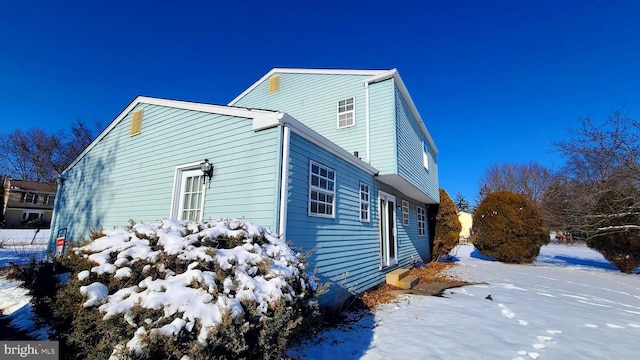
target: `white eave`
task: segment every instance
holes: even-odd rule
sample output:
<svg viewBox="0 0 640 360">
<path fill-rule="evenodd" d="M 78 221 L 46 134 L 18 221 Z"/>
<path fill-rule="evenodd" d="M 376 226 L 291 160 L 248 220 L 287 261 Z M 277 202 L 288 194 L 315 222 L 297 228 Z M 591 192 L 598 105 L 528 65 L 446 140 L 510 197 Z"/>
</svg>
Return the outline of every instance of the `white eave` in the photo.
<svg viewBox="0 0 640 360">
<path fill-rule="evenodd" d="M 139 104 L 146 104 L 171 107 L 180 109 L 197 111 L 254 119 L 270 115 L 275 117 L 277 112 L 273 111 L 243 108 L 184 101 L 141 96 L 138 96 L 105 128 L 63 172 L 64 173 L 76 164 L 81 159 L 116 126 Z"/>
<path fill-rule="evenodd" d="M 273 68 L 239 95 L 227 104 L 232 106 L 263 82 L 270 78 L 274 74 L 294 73 L 301 74 L 314 74 L 337 75 L 356 75 L 371 76 L 362 81 L 369 84 L 386 80 L 393 78 L 397 87 L 407 102 L 412 113 L 417 120 L 422 131 L 434 152 L 438 155 L 439 151 L 412 99 L 396 68 L 389 70 L 363 70 L 341 69 L 315 69 L 293 68 Z"/>
<path fill-rule="evenodd" d="M 373 175 L 377 175 L 379 171 L 370 165 L 329 140 L 291 116 L 280 111 L 275 117 L 272 115 L 258 117 L 254 119 L 253 126 L 253 130 L 257 131 L 268 128 L 286 124 L 290 126 L 293 132 L 297 133 L 304 138 L 328 151 L 355 166 Z"/>
<path fill-rule="evenodd" d="M 149 104 L 187 110 L 199 111 L 204 112 L 238 117 L 252 120 L 252 129 L 256 131 L 286 124 L 290 125 L 293 131 L 299 134 L 308 140 L 318 145 L 350 163 L 372 174 L 378 174 L 377 170 L 334 143 L 330 141 L 289 115 L 285 113 L 275 111 L 226 106 L 175 100 L 138 96 L 117 116 L 63 172 L 65 172 L 76 164 L 81 159 L 134 109 L 138 104 Z"/>
<path fill-rule="evenodd" d="M 411 112 L 418 121 L 418 123 L 423 133 L 436 154 L 439 152 L 439 151 L 425 124 L 406 87 L 397 70 L 398 69 L 392 69 L 379 74 L 377 74 L 364 80 L 365 83 L 369 84 L 391 79 L 393 78 L 397 87 L 409 106 Z"/>
<path fill-rule="evenodd" d="M 338 69 L 315 69 L 293 68 L 273 68 L 239 95 L 227 104 L 232 106 L 243 97 L 254 89 L 263 82 L 270 78 L 274 74 L 294 73 L 299 74 L 312 74 L 335 75 L 353 75 L 374 76 L 387 73 L 390 70 L 360 70 Z"/>
</svg>

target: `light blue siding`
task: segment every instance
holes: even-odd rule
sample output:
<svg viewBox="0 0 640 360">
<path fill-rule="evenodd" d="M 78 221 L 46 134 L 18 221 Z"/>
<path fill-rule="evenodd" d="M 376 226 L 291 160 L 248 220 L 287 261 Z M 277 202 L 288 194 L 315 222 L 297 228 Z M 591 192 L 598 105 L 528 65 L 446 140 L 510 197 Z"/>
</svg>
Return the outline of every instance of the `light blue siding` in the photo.
<svg viewBox="0 0 640 360">
<path fill-rule="evenodd" d="M 312 251 L 309 261 L 312 270 L 317 270 L 320 283 L 332 282 L 329 292 L 323 296 L 322 301 L 330 304 L 343 297 L 347 291 L 357 293 L 362 292 L 385 281 L 385 274 L 397 267 L 381 268 L 378 205 L 378 189 L 394 195 L 399 203 L 402 199 L 410 201 L 411 221 L 410 226 L 402 226 L 401 211 L 396 215 L 396 229 L 398 229 L 398 266 L 411 266 L 417 260 L 428 261 L 430 257 L 428 235 L 418 237 L 417 232 L 416 206 L 417 202 L 402 195 L 396 190 L 376 181 L 373 175 L 358 169 L 292 132 L 289 165 L 287 232 L 287 240 L 305 252 Z M 309 216 L 307 211 L 308 201 L 308 166 L 310 159 L 336 171 L 336 206 L 335 219 Z M 369 185 L 370 195 L 370 222 L 360 222 L 359 182 Z"/>
<path fill-rule="evenodd" d="M 58 200 L 55 228 L 68 228 L 68 239 L 75 241 L 84 239 L 90 230 L 126 226 L 130 218 L 137 222 L 149 222 L 169 217 L 174 191 L 175 167 L 201 162 L 207 157 L 214 166 L 213 177 L 206 190 L 204 218 L 239 217 L 275 229 L 277 219 L 273 200 L 277 198 L 280 132 L 278 127 L 255 132 L 251 128 L 253 122 L 249 119 L 141 103 L 136 109 L 145 108 L 141 134 L 133 136 L 129 134 L 132 114 L 128 114 L 77 163 L 64 174 L 66 179 Z"/>
<path fill-rule="evenodd" d="M 263 82 L 236 102 L 234 106 L 239 106 L 282 111 L 287 113 L 346 150 L 351 153 L 358 151 L 360 158 L 366 159 L 365 92 L 363 80 L 371 76 L 368 75 L 349 75 L 297 73 L 280 73 L 280 90 L 273 93 L 268 93 L 269 85 L 268 80 Z M 355 97 L 355 126 L 341 129 L 337 129 L 337 102 L 343 99 Z"/>
<path fill-rule="evenodd" d="M 425 136 L 418 124 L 418 120 L 414 117 L 401 93 L 396 89 L 395 93 L 397 138 L 397 148 L 398 174 L 407 180 L 437 202 L 439 198 L 438 179 L 438 168 L 433 149 L 431 149 Z M 428 171 L 424 166 L 423 159 L 423 142 L 429 149 L 429 167 Z"/>
<path fill-rule="evenodd" d="M 402 213 L 401 209 L 396 210 L 396 223 L 398 246 L 398 266 L 404 268 L 408 268 L 414 265 L 416 260 L 420 260 L 426 263 L 430 260 L 431 256 L 430 249 L 428 224 L 425 224 L 425 236 L 418 236 L 417 219 L 417 213 L 416 206 L 420 206 L 427 209 L 426 205 L 414 199 L 409 198 L 399 192 L 395 189 L 384 184 L 378 184 L 378 189 L 396 197 L 397 206 L 401 206 L 402 200 L 409 201 L 409 225 L 403 225 Z"/>
<path fill-rule="evenodd" d="M 361 292 L 380 283 L 383 275 L 379 268 L 380 262 L 376 199 L 378 190 L 372 175 L 357 168 L 292 132 L 290 152 L 288 192 L 287 238 L 293 245 L 306 251 L 312 251 L 310 258 L 311 270 L 317 270 L 320 283 L 334 282 L 329 293 L 323 297 L 324 302 L 332 303 L 339 297 L 344 296 L 345 291 Z M 310 159 L 336 171 L 336 203 L 335 218 L 325 218 L 308 216 L 308 166 Z M 367 183 L 370 188 L 371 222 L 360 222 L 359 182 Z"/>
<path fill-rule="evenodd" d="M 383 174 L 393 174 L 397 173 L 397 138 L 395 122 L 395 107 L 394 88 L 392 80 L 386 80 L 381 82 L 370 84 L 369 88 L 370 94 L 370 132 L 371 152 L 370 163 Z"/>
</svg>

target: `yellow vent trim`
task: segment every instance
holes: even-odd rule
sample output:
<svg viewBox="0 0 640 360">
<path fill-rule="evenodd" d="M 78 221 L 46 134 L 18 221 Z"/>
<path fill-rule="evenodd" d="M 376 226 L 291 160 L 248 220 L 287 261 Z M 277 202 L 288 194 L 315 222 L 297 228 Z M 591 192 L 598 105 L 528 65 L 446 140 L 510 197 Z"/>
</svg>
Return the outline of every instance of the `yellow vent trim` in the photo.
<svg viewBox="0 0 640 360">
<path fill-rule="evenodd" d="M 273 93 L 279 91 L 280 87 L 280 76 L 278 75 L 274 75 L 276 76 L 272 76 L 269 80 L 269 93 Z"/>
<path fill-rule="evenodd" d="M 143 113 L 144 111 L 145 110 L 141 109 L 134 112 L 132 118 L 130 133 L 131 136 L 141 133 L 142 122 L 143 118 Z"/>
</svg>

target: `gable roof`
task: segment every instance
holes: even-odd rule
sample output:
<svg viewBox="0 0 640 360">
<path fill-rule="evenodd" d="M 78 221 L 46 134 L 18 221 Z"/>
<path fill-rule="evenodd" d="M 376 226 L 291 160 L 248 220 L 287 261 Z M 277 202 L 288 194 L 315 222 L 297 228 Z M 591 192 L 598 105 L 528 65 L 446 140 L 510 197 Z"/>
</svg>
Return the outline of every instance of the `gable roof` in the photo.
<svg viewBox="0 0 640 360">
<path fill-rule="evenodd" d="M 138 96 L 124 109 L 120 113 L 74 160 L 71 164 L 66 167 L 63 173 L 75 165 L 81 159 L 116 126 L 138 105 L 142 103 L 146 104 L 164 106 L 181 109 L 205 112 L 209 113 L 233 116 L 254 119 L 265 116 L 274 116 L 278 113 L 275 111 L 245 108 L 185 101 L 142 96 Z"/>
<path fill-rule="evenodd" d="M 198 111 L 216 114 L 245 118 L 253 120 L 252 129 L 256 131 L 262 129 L 287 124 L 304 137 L 358 167 L 373 174 L 377 174 L 377 170 L 319 134 L 286 113 L 276 111 L 229 106 L 217 105 L 186 101 L 165 99 L 141 96 L 137 96 L 83 151 L 63 172 L 64 173 L 78 162 L 102 139 L 116 126 L 140 103 L 163 106 L 180 109 Z"/>
<path fill-rule="evenodd" d="M 397 87 L 407 103 L 411 112 L 417 120 L 422 131 L 434 152 L 438 154 L 439 151 L 412 99 L 401 77 L 396 69 L 378 70 L 331 69 L 315 69 L 293 68 L 273 68 L 259 79 L 243 92 L 228 103 L 229 106 L 232 106 L 263 82 L 268 80 L 274 74 L 284 74 L 288 73 L 301 74 L 347 75 L 358 75 L 369 76 L 362 81 L 365 85 L 386 80 L 393 79 Z"/>
</svg>

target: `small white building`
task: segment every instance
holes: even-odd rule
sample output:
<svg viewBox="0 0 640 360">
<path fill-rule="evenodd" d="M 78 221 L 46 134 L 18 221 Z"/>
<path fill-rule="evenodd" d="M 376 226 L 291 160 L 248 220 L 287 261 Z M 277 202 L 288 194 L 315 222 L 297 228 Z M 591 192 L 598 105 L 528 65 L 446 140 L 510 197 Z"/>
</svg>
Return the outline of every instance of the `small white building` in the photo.
<svg viewBox="0 0 640 360">
<path fill-rule="evenodd" d="M 458 218 L 460 222 L 462 227 L 460 233 L 460 242 L 465 244 L 471 235 L 471 231 L 473 224 L 473 214 L 468 212 L 460 211 L 458 213 Z"/>
</svg>

